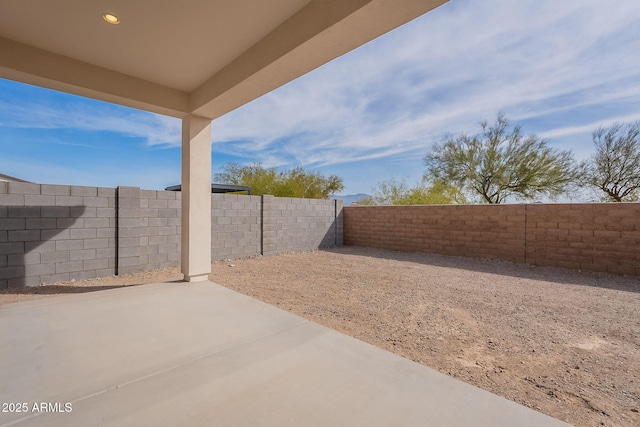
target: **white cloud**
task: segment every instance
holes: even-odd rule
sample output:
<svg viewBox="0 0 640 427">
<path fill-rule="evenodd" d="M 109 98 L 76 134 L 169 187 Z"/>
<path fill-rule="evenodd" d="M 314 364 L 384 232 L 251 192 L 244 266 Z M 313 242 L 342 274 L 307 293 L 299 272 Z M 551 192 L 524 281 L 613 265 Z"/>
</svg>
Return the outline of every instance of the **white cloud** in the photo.
<svg viewBox="0 0 640 427">
<path fill-rule="evenodd" d="M 180 121 L 174 118 L 154 114 L 91 100 L 78 98 L 73 101 L 53 104 L 45 101 L 26 101 L 14 100 L 10 103 L 0 100 L 0 126 L 19 128 L 59 129 L 70 129 L 86 131 L 113 132 L 132 137 L 142 138 L 149 145 L 180 146 Z"/>
<path fill-rule="evenodd" d="M 617 117 L 611 117 L 604 120 L 601 120 L 578 126 L 570 126 L 561 128 L 557 128 L 543 133 L 538 136 L 549 139 L 574 135 L 590 134 L 600 127 L 605 127 L 610 126 L 614 123 L 619 123 L 634 122 L 640 120 L 640 110 L 636 113 Z"/>
<path fill-rule="evenodd" d="M 449 133 L 476 132 L 479 120 L 493 118 L 498 111 L 504 111 L 514 121 L 527 119 L 531 124 L 557 112 L 574 112 L 575 116 L 556 130 L 545 128 L 543 122 L 534 130 L 549 137 L 560 137 L 580 132 L 596 123 L 609 122 L 620 117 L 637 117 L 637 112 L 610 111 L 616 103 L 640 100 L 640 15 L 640 3 L 633 1 L 495 1 L 453 1 L 407 25 L 215 121 L 214 150 L 240 153 L 254 160 L 273 159 L 275 153 L 287 152 L 277 162 L 320 166 L 392 156 L 422 150 Z M 600 117 L 583 118 L 581 110 L 607 104 Z"/>
<path fill-rule="evenodd" d="M 121 185 L 136 186 L 146 189 L 162 189 L 180 182 L 180 171 L 176 168 L 168 168 L 162 165 L 145 165 L 132 169 L 129 165 L 113 164 L 100 166 L 94 163 L 62 166 L 43 160 L 8 157 L 1 158 L 0 164 L 3 173 L 38 183 L 70 185 L 95 186 L 113 188 Z"/>
</svg>

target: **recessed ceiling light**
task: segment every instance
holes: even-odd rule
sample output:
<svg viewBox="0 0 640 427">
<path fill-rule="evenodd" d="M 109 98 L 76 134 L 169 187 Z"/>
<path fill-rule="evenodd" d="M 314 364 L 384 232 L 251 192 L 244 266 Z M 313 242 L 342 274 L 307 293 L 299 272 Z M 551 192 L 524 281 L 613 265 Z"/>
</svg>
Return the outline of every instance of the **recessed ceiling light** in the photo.
<svg viewBox="0 0 640 427">
<path fill-rule="evenodd" d="M 104 13 L 102 16 L 105 21 L 111 24 L 113 24 L 115 25 L 120 23 L 120 21 L 118 17 L 112 14 L 108 13 Z"/>
</svg>

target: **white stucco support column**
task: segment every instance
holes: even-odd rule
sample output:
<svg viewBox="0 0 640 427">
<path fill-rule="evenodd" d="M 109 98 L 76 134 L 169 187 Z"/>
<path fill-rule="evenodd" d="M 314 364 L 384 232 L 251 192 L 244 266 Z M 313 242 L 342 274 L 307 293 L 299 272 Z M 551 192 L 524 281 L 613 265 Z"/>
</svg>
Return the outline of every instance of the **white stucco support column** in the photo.
<svg viewBox="0 0 640 427">
<path fill-rule="evenodd" d="M 208 280 L 208 276 L 211 271 L 211 119 L 190 115 L 182 119 L 182 217 L 181 248 L 181 269 L 185 281 L 191 282 Z"/>
</svg>

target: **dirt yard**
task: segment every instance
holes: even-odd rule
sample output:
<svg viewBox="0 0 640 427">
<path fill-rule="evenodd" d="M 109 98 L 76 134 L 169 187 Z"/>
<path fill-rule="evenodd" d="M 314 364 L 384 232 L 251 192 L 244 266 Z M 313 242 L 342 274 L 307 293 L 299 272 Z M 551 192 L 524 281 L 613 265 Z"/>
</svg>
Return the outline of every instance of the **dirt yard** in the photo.
<svg viewBox="0 0 640 427">
<path fill-rule="evenodd" d="M 335 250 L 230 261 L 214 264 L 213 281 L 357 338 L 577 426 L 640 426 L 640 279 L 513 264 L 495 261 L 403 253 L 349 247 Z M 127 285 L 180 279 L 177 268 L 133 275 L 29 288 L 22 291 L 0 291 L 0 304 L 70 292 L 83 292 Z"/>
</svg>

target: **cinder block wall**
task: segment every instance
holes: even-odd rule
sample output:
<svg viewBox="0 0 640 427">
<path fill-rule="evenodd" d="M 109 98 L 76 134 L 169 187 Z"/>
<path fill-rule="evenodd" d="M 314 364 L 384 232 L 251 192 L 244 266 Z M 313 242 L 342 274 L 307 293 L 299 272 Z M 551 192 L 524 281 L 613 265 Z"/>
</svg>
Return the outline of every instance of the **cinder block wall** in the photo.
<svg viewBox="0 0 640 427">
<path fill-rule="evenodd" d="M 268 195 L 260 196 L 212 194 L 212 260 L 232 259 L 258 255 L 271 255 L 286 252 L 295 252 L 342 245 L 342 201 L 311 199 L 283 198 Z"/>
<path fill-rule="evenodd" d="M 255 196 L 224 194 L 212 194 L 212 260 L 217 261 L 225 259 L 233 259 L 253 256 L 261 254 L 262 196 Z"/>
<path fill-rule="evenodd" d="M 547 265 L 578 269 L 633 275 L 640 275 L 640 203 L 610 203 L 606 204 L 527 205 L 526 258 L 528 263 L 539 265 Z"/>
<path fill-rule="evenodd" d="M 616 204 L 542 204 L 520 205 L 460 205 L 438 206 L 353 206 L 344 208 L 344 244 L 394 250 L 501 259 L 508 261 L 632 275 L 640 275 L 640 204 L 634 203 Z"/>
<path fill-rule="evenodd" d="M 140 252 L 139 265 L 145 270 L 174 267 L 180 264 L 181 234 L 181 192 L 140 190 Z"/>
<path fill-rule="evenodd" d="M 177 266 L 180 261 L 181 223 L 181 192 L 142 190 L 137 187 L 102 188 L 2 182 L 0 186 L 0 288 L 100 277 Z M 263 254 L 309 250 L 342 244 L 342 202 L 323 200 L 306 200 L 265 196 L 249 196 L 212 194 L 212 261 L 240 258 Z"/>
<path fill-rule="evenodd" d="M 269 255 L 286 252 L 310 251 L 319 247 L 342 246 L 338 234 L 342 227 L 342 215 L 343 201 L 333 200 L 284 198 L 269 196 L 264 196 L 263 253 Z"/>
<path fill-rule="evenodd" d="M 474 205 L 457 205 L 453 206 L 396 206 L 344 207 L 344 244 L 349 245 L 383 248 L 393 250 L 503 259 L 515 262 L 524 262 L 525 251 L 524 242 L 524 205 L 500 205 L 496 206 Z"/>
<path fill-rule="evenodd" d="M 50 185 L 11 182 L 0 184 L 0 288 L 82 279 L 111 275 L 115 273 L 116 242 L 115 237 L 116 226 L 115 189 L 103 188 Z"/>
</svg>

